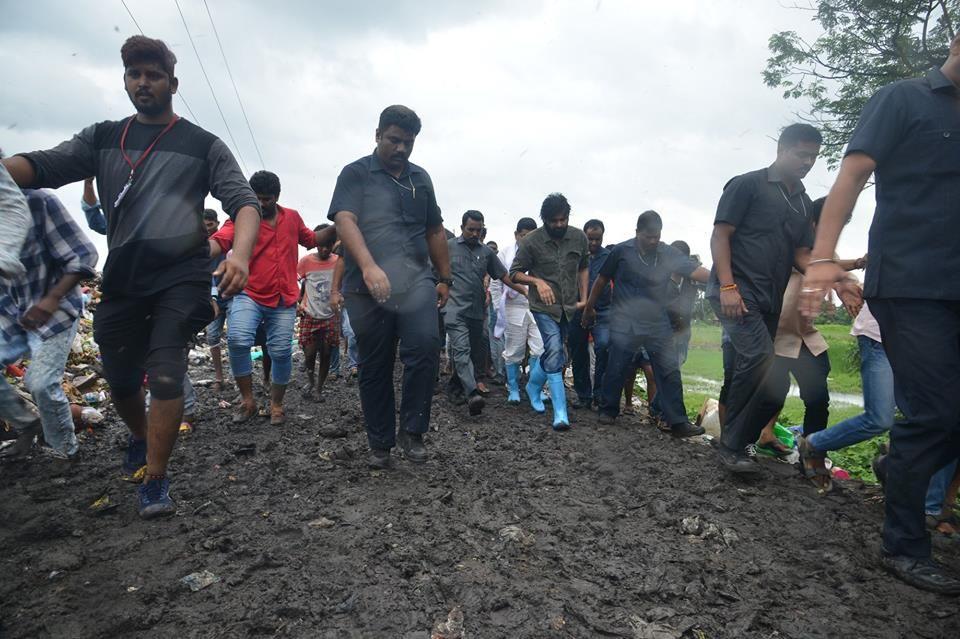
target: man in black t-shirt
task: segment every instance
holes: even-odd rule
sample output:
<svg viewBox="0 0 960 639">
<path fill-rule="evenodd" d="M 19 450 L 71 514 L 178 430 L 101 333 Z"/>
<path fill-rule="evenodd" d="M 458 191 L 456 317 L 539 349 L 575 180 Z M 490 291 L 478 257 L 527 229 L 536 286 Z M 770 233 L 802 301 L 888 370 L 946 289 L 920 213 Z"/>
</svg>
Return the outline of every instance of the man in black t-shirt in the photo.
<svg viewBox="0 0 960 639">
<path fill-rule="evenodd" d="M 439 360 L 440 340 L 437 308 L 447 303 L 451 281 L 447 242 L 431 179 L 425 170 L 408 161 L 421 126 L 420 118 L 408 107 L 393 105 L 381 112 L 374 153 L 345 166 L 338 178 L 328 215 L 336 224 L 337 233 L 345 249 L 344 260 L 343 295 L 359 350 L 359 388 L 370 448 L 369 465 L 377 469 L 391 466 L 391 449 L 398 443 L 407 459 L 420 464 L 428 459 L 422 436 L 428 429 L 433 390 Z M 396 425 L 396 408 L 393 387 L 393 373 L 398 341 L 400 357 L 404 365 L 399 436 Z"/>
<path fill-rule="evenodd" d="M 215 316 L 210 294 L 210 259 L 203 220 L 204 200 L 209 192 L 219 199 L 238 228 L 233 254 L 217 268 L 221 292 L 226 298 L 241 290 L 247 282 L 249 260 L 259 225 L 259 204 L 230 151 L 220 139 L 174 114 L 171 100 L 179 84 L 174 74 L 175 56 L 162 41 L 134 35 L 121 47 L 126 91 L 138 114 L 119 122 L 102 122 L 90 126 L 53 149 L 16 156 L 2 162 L 20 186 L 56 188 L 94 175 L 107 224 L 108 255 L 103 270 L 103 298 L 94 317 L 94 335 L 101 351 L 104 371 L 117 411 L 130 430 L 124 472 L 144 479 L 139 489 L 139 513 L 145 518 L 174 514 L 176 507 L 168 492 L 167 464 L 180 426 L 183 409 L 183 389 L 188 341 Z M 142 383 L 146 372 L 152 399 L 148 418 L 145 411 Z"/>
</svg>

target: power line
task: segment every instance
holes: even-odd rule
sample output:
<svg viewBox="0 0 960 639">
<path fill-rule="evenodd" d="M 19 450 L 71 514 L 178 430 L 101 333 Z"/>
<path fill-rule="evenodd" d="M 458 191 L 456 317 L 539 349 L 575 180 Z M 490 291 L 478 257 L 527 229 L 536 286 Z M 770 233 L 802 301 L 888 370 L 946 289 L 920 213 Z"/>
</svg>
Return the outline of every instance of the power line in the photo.
<svg viewBox="0 0 960 639">
<path fill-rule="evenodd" d="M 244 173 L 247 174 L 248 170 L 242 157 L 239 146 L 236 141 L 228 124 L 206 71 L 194 42 L 178 0 L 174 0 L 182 21 L 204 77 L 228 134 L 236 150 L 239 161 L 243 168 Z"/>
<path fill-rule="evenodd" d="M 207 13 L 227 71 L 247 127 L 262 167 L 264 169 L 266 165 L 264 161 L 245 110 L 236 84 L 233 77 L 220 39 L 213 19 L 206 0 L 203 0 L 204 5 Z"/>
<path fill-rule="evenodd" d="M 178 90 L 177 95 L 183 103 L 187 110 L 190 114 L 193 122 L 199 125 L 199 121 L 190 107 L 182 92 Z M 142 29 L 124 0 L 121 0 L 121 2 L 133 22 L 142 35 L 145 35 Z"/>
</svg>

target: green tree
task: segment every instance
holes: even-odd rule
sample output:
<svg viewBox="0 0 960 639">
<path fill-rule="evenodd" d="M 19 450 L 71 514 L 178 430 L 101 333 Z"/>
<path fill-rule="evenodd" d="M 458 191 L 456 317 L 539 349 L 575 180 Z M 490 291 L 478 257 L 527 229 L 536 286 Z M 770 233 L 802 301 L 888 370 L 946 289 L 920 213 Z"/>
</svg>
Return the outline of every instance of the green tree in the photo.
<svg viewBox="0 0 960 639">
<path fill-rule="evenodd" d="M 784 98 L 807 98 L 810 110 L 800 116 L 819 127 L 824 136 L 823 155 L 831 168 L 836 166 L 866 101 L 881 87 L 897 80 L 921 76 L 930 67 L 942 65 L 960 18 L 960 0 L 812 0 L 807 6 L 796 6 L 797 11 L 808 11 L 824 32 L 811 43 L 793 31 L 782 31 L 771 36 L 768 45 L 770 53 L 763 75 L 764 83 L 771 87 L 783 89 Z"/>
</svg>

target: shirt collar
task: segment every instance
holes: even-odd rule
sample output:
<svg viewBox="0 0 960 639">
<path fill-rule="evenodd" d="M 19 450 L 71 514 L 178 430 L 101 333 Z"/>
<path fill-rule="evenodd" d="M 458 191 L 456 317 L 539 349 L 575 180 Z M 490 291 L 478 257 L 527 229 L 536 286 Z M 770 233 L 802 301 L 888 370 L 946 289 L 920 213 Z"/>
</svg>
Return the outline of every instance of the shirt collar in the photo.
<svg viewBox="0 0 960 639">
<path fill-rule="evenodd" d="M 385 169 L 374 151 L 368 158 L 368 169 L 370 173 L 379 171 L 390 175 Z M 420 167 L 408 161 L 405 171 L 401 174 L 401 178 L 413 173 L 422 173 L 423 171 Z"/>
<path fill-rule="evenodd" d="M 770 183 L 785 183 L 776 168 L 776 164 L 771 164 L 766 170 L 765 168 L 767 180 Z M 797 188 L 789 197 L 805 192 L 805 186 L 802 181 L 797 181 Z"/>
<path fill-rule="evenodd" d="M 952 92 L 956 92 L 957 88 L 951 80 L 945 76 L 941 70 L 937 68 L 931 68 L 926 75 L 926 78 L 931 87 L 934 92 L 943 91 Z"/>
</svg>

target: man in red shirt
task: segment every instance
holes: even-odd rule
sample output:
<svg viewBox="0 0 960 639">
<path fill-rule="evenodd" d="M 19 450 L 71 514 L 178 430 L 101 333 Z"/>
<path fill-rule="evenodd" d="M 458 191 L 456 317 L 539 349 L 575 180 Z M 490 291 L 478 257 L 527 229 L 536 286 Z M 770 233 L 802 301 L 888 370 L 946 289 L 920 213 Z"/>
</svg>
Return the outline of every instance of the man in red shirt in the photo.
<svg viewBox="0 0 960 639">
<path fill-rule="evenodd" d="M 292 340 L 299 290 L 297 279 L 298 245 L 311 249 L 335 234 L 333 226 L 317 233 L 307 228 L 297 211 L 277 205 L 281 183 L 276 175 L 267 171 L 258 171 L 250 179 L 250 185 L 260 202 L 263 214 L 258 237 L 250 262 L 250 275 L 246 286 L 231 302 L 228 314 L 228 344 L 230 364 L 243 400 L 234 418 L 234 424 L 245 421 L 257 413 L 252 386 L 252 361 L 250 355 L 258 327 L 262 322 L 265 326 L 267 339 L 266 349 L 272 362 L 272 382 L 270 392 L 270 424 L 277 425 L 284 423 L 283 399 L 292 369 Z M 234 224 L 229 220 L 210 240 L 211 257 L 215 257 L 231 249 L 234 239 Z"/>
</svg>

